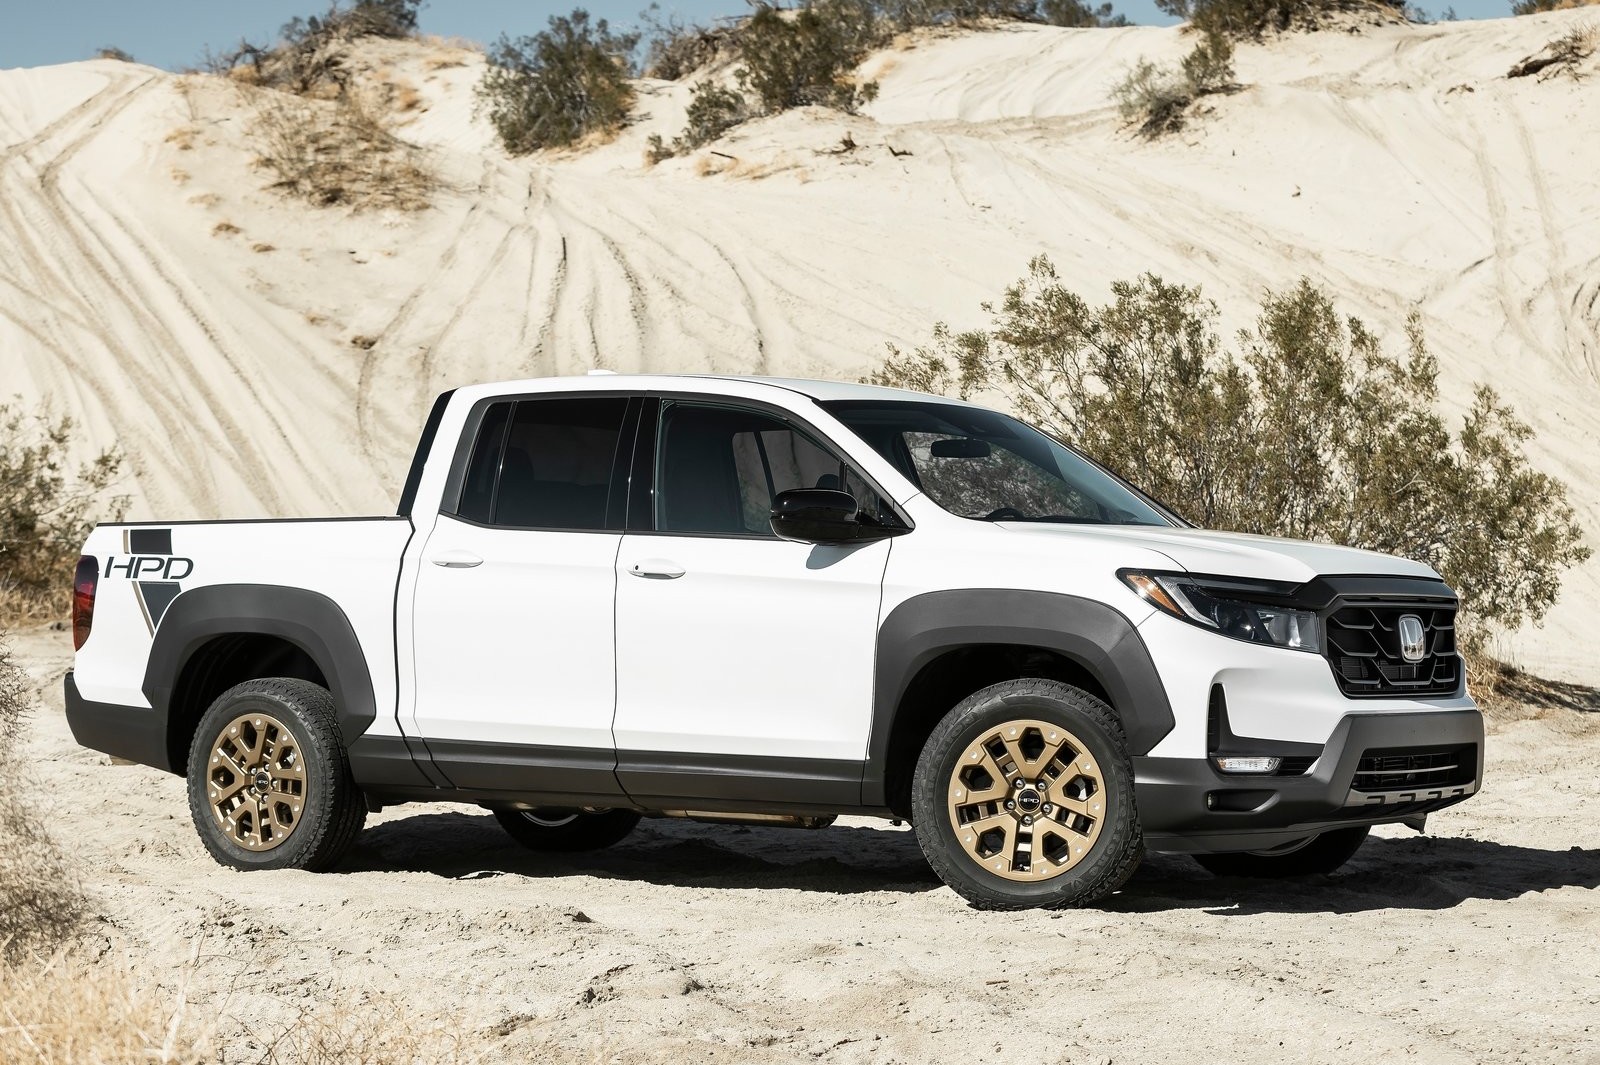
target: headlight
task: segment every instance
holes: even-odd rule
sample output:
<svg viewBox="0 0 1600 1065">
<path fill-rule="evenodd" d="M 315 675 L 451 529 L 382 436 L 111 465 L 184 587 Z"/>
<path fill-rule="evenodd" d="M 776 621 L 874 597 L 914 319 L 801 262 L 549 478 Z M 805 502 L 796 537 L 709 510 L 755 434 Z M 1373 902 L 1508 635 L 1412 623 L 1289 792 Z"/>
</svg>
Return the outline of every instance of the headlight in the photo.
<svg viewBox="0 0 1600 1065">
<path fill-rule="evenodd" d="M 1171 616 L 1212 629 L 1235 639 L 1316 653 L 1321 649 L 1319 620 L 1314 612 L 1232 597 L 1187 576 L 1122 571 L 1117 575 L 1141 598 Z"/>
</svg>

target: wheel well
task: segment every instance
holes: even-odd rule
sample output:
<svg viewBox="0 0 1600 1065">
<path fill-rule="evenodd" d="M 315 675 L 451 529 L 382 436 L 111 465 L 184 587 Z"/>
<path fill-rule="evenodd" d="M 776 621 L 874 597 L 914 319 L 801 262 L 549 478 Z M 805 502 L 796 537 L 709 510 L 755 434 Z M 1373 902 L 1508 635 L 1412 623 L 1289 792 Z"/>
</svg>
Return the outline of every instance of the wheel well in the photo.
<svg viewBox="0 0 1600 1065">
<path fill-rule="evenodd" d="M 1115 707 L 1103 684 L 1081 663 L 1050 649 L 1024 645 L 988 644 L 949 649 L 922 667 L 906 688 L 895 710 L 884 775 L 886 803 L 897 816 L 910 818 L 912 780 L 918 758 L 926 740 L 941 719 L 959 702 L 979 690 L 1001 681 L 1025 678 L 1057 680 L 1080 688 Z"/>
<path fill-rule="evenodd" d="M 169 703 L 167 736 L 169 763 L 177 773 L 185 775 L 190 744 L 200 719 L 218 696 L 240 682 L 269 677 L 296 678 L 328 688 L 326 676 L 313 658 L 300 647 L 281 637 L 255 633 L 234 633 L 213 638 L 196 650 L 185 663 Z"/>
</svg>

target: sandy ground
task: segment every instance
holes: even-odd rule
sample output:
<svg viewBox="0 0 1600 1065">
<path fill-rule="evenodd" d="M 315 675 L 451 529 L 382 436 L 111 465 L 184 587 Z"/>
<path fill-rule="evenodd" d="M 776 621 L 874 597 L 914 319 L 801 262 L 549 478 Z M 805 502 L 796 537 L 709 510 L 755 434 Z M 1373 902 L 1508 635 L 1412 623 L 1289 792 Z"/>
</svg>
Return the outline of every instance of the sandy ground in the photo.
<svg viewBox="0 0 1600 1065">
<path fill-rule="evenodd" d="M 1600 55 L 1577 78 L 1507 79 L 1509 67 L 1593 16 L 1590 9 L 1519 18 L 1300 34 L 1238 48 L 1239 93 L 1214 97 L 1181 135 L 1149 143 L 1122 126 L 1109 91 L 1137 60 L 1174 61 L 1193 45 L 1175 29 L 1067 30 L 1019 25 L 984 33 L 924 34 L 866 60 L 860 73 L 882 87 L 862 116 L 808 108 L 747 124 L 709 148 L 647 168 L 646 137 L 680 133 L 692 84 L 642 81 L 632 123 L 611 143 L 581 152 L 506 158 L 472 107 L 482 56 L 418 41 L 364 45 L 362 75 L 416 93 L 420 106 L 398 117 L 400 134 L 427 149 L 446 181 L 433 209 L 412 216 L 313 208 L 268 190 L 250 101 L 226 81 L 109 61 L 0 72 L 0 396 L 50 402 L 79 421 L 82 453 L 115 444 L 126 452 L 134 519 L 380 513 L 391 508 L 432 395 L 456 384 L 590 369 L 762 373 L 854 379 L 881 361 L 886 343 L 923 344 L 939 319 L 969 328 L 1036 254 L 1050 254 L 1067 284 L 1102 300 L 1111 281 L 1149 271 L 1206 289 L 1228 329 L 1248 323 L 1264 291 L 1309 275 L 1398 345 L 1405 316 L 1416 309 L 1439 356 L 1446 411 L 1459 416 L 1479 379 L 1496 386 L 1534 426 L 1533 461 L 1568 482 L 1591 545 L 1600 549 L 1600 241 Z M 1571 575 L 1546 628 L 1519 633 L 1502 651 L 1545 674 L 1600 685 L 1590 648 L 1600 587 L 1600 554 Z"/>
<path fill-rule="evenodd" d="M 65 633 L 36 630 L 12 637 L 17 660 L 41 688 L 29 746 L 50 823 L 76 858 L 101 913 L 107 963 L 129 967 L 137 983 L 173 988 L 188 978 L 192 1017 L 217 1017 L 217 1046 L 239 1052 L 314 1005 L 388 994 L 421 1017 L 444 1017 L 487 1045 L 487 1061 L 920 1062 L 970 1060 L 1061 1062 L 1221 1061 L 1600 1062 L 1600 826 L 1600 714 L 1563 709 L 1493 726 L 1484 793 L 1431 819 L 1428 835 L 1384 828 L 1339 875 L 1277 885 L 1213 878 L 1183 857 L 1152 858 L 1103 909 L 992 915 L 971 910 L 931 875 L 908 830 L 856 819 L 816 833 L 649 821 L 619 847 L 593 856 L 533 856 L 512 845 L 486 813 L 471 807 L 402 807 L 373 818 L 352 858 L 336 873 L 238 873 L 213 864 L 193 834 L 180 779 L 75 747 L 63 718 L 59 681 L 72 656 Z"/>
</svg>

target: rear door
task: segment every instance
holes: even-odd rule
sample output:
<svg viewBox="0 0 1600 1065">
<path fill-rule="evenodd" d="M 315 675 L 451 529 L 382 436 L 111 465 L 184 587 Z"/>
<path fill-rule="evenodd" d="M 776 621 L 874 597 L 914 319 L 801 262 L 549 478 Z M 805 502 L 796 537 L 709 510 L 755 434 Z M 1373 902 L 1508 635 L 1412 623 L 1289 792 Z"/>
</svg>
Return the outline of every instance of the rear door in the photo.
<svg viewBox="0 0 1600 1065">
<path fill-rule="evenodd" d="M 475 439 L 455 500 L 448 498 L 422 549 L 414 602 L 415 726 L 440 770 L 458 787 L 603 796 L 617 793 L 611 727 L 615 700 L 614 617 L 617 557 L 624 519 L 626 472 L 633 445 L 630 397 L 588 394 L 484 401 L 466 421 Z"/>
<path fill-rule="evenodd" d="M 784 489 L 821 487 L 849 490 L 872 516 L 899 521 L 856 468 L 812 430 L 779 410 L 732 400 L 666 400 L 654 433 L 649 411 L 641 423 L 638 453 L 649 456 L 648 439 L 658 440 L 653 471 L 635 470 L 635 484 L 654 484 L 645 498 L 636 493 L 618 564 L 618 703 L 614 730 L 619 751 L 618 775 L 635 801 L 668 805 L 675 799 L 838 805 L 857 804 L 871 716 L 877 621 L 891 539 L 840 547 L 782 541 L 769 529 L 771 499 Z"/>
</svg>

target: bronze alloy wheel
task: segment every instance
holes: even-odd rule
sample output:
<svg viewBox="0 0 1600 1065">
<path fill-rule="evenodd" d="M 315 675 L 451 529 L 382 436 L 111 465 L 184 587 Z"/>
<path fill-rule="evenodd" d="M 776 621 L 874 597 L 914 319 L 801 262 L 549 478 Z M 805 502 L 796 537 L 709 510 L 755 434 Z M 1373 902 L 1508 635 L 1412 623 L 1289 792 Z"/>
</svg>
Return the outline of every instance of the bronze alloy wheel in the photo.
<svg viewBox="0 0 1600 1065">
<path fill-rule="evenodd" d="M 1008 880 L 1034 882 L 1050 879 L 1073 868 L 1089 854 L 1107 818 L 1105 777 L 1099 764 L 1083 741 L 1063 727 L 1038 720 L 1020 719 L 990 728 L 968 745 L 949 777 L 948 808 L 951 826 L 962 849 L 983 869 Z"/>
<path fill-rule="evenodd" d="M 307 779 L 299 742 L 282 720 L 256 711 L 233 719 L 218 734 L 211 750 L 207 778 L 207 802 L 225 837 L 249 851 L 270 851 L 288 840 L 298 826 L 306 798 Z"/>
</svg>

